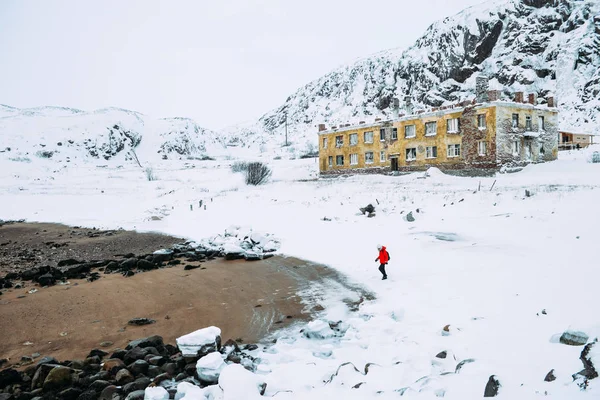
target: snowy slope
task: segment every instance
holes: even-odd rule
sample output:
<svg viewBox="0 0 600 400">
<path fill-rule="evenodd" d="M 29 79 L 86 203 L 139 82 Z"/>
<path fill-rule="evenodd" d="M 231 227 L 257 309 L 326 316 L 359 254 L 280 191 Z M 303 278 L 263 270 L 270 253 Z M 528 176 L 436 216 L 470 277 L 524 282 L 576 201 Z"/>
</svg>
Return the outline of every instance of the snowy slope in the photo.
<svg viewBox="0 0 600 400">
<path fill-rule="evenodd" d="M 133 151 L 141 161 L 154 161 L 161 158 L 202 157 L 214 152 L 222 152 L 224 148 L 220 138 L 216 133 L 198 126 L 195 122 L 188 119 L 176 118 L 153 120 L 137 112 L 115 108 L 100 109 L 92 112 L 60 107 L 45 107 L 26 109 L 21 109 L 0 105 L 0 152 L 9 157 L 18 159 L 47 158 L 60 161 L 88 160 L 89 161 L 105 160 L 132 161 Z"/>
<path fill-rule="evenodd" d="M 300 149 L 308 143 L 316 144 L 316 125 L 323 122 L 332 125 L 370 120 L 377 116 L 390 115 L 389 103 L 396 96 L 401 102 L 409 95 L 415 108 L 438 106 L 474 97 L 475 75 L 484 74 L 490 77 L 492 88 L 502 89 L 505 96 L 512 96 L 515 91 L 536 92 L 542 104 L 550 94 L 557 96 L 561 110 L 561 128 L 581 132 L 600 132 L 600 3 L 596 0 L 492 0 L 435 23 L 406 52 L 399 49 L 382 52 L 337 69 L 301 88 L 276 109 L 267 113 L 256 123 L 229 129 L 234 136 L 247 145 L 260 145 L 265 146 L 264 142 L 273 142 L 275 147 L 281 147 L 286 116 L 291 140 Z"/>
</svg>

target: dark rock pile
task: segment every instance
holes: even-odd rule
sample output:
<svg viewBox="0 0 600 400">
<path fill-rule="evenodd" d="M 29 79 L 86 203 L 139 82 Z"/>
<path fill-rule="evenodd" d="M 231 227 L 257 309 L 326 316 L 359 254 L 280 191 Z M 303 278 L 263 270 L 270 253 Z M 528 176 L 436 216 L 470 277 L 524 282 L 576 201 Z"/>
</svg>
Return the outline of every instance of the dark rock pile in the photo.
<svg viewBox="0 0 600 400">
<path fill-rule="evenodd" d="M 222 347 L 218 338 L 217 348 L 201 348 L 195 356 L 183 355 L 178 347 L 164 343 L 159 335 L 131 341 L 125 349 L 116 349 L 111 354 L 99 349 L 92 349 L 85 360 L 69 360 L 61 362 L 51 357 L 46 357 L 22 371 L 10 368 L 0 371 L 0 400 L 132 400 L 144 398 L 144 391 L 147 387 L 160 386 L 165 388 L 173 399 L 176 392 L 176 385 L 184 381 L 203 388 L 215 382 L 204 382 L 198 375 L 196 364 L 199 359 L 216 350 L 222 355 L 226 364 L 239 364 L 251 372 L 255 372 L 259 359 L 255 359 L 250 353 L 259 347 L 255 345 L 243 345 L 229 339 Z"/>
</svg>

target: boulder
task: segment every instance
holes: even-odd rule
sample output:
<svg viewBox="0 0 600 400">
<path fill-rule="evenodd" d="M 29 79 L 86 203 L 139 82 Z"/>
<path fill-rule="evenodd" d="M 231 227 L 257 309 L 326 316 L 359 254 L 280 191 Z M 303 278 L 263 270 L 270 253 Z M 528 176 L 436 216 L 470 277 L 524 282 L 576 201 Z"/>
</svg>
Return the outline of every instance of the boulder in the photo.
<svg viewBox="0 0 600 400">
<path fill-rule="evenodd" d="M 59 267 L 63 267 L 76 265 L 84 263 L 81 261 L 73 259 L 66 259 L 58 262 L 57 265 Z"/>
<path fill-rule="evenodd" d="M 151 378 L 155 378 L 161 374 L 162 372 L 159 366 L 150 365 L 147 374 L 147 376 Z"/>
<path fill-rule="evenodd" d="M 184 356 L 195 356 L 201 353 L 207 354 L 212 351 L 219 351 L 221 344 L 221 331 L 218 327 L 213 326 L 204 328 L 180 337 L 176 339 L 177 345 Z"/>
<path fill-rule="evenodd" d="M 138 260 L 137 258 L 128 258 L 120 263 L 119 267 L 124 270 L 129 270 L 133 269 L 137 266 Z"/>
<path fill-rule="evenodd" d="M 151 270 L 156 269 L 159 267 L 157 265 L 149 261 L 143 259 L 139 259 L 137 263 L 137 268 L 140 270 Z"/>
<path fill-rule="evenodd" d="M 105 387 L 100 394 L 98 400 L 112 400 L 113 398 L 113 394 L 117 393 L 118 391 L 118 387 L 114 385 L 110 385 L 110 386 Z"/>
<path fill-rule="evenodd" d="M 144 348 L 153 347 L 157 348 L 163 346 L 164 346 L 163 337 L 156 335 L 152 336 L 131 341 L 127 346 L 125 350 L 130 350 L 136 347 Z"/>
<path fill-rule="evenodd" d="M 111 385 L 110 382 L 109 382 L 105 380 L 95 380 L 89 387 L 89 389 L 91 389 L 98 393 L 102 392 L 105 388 Z"/>
<path fill-rule="evenodd" d="M 42 286 L 50 286 L 55 284 L 55 279 L 53 275 L 49 273 L 42 275 L 37 278 L 37 282 Z"/>
<path fill-rule="evenodd" d="M 573 346 L 582 346 L 586 344 L 589 338 L 584 332 L 568 330 L 563 333 L 559 339 L 560 343 Z"/>
<path fill-rule="evenodd" d="M 68 386 L 72 383 L 72 377 L 71 373 L 72 371 L 70 368 L 62 366 L 57 366 L 50 371 L 44 381 L 43 386 L 43 390 L 56 390 L 64 388 Z"/>
<path fill-rule="evenodd" d="M 445 351 L 443 351 L 439 353 L 436 356 L 436 358 L 445 359 L 447 356 L 447 352 Z"/>
<path fill-rule="evenodd" d="M 303 332 L 304 336 L 311 339 L 325 339 L 330 338 L 334 336 L 334 332 L 328 323 L 322 320 L 314 320 L 307 324 L 307 325 Z"/>
<path fill-rule="evenodd" d="M 159 356 L 155 356 L 149 355 L 150 357 L 147 356 L 146 360 L 148 363 L 148 364 L 156 366 L 161 366 L 165 364 L 167 360 L 165 357 Z"/>
<path fill-rule="evenodd" d="M 21 279 L 26 280 L 32 280 L 37 276 L 41 275 L 39 268 L 31 268 L 21 272 Z"/>
<path fill-rule="evenodd" d="M 59 398 L 62 400 L 76 400 L 80 397 L 82 393 L 81 389 L 71 387 L 64 390 L 59 393 Z"/>
<path fill-rule="evenodd" d="M 127 352 L 127 350 L 121 349 L 116 349 L 110 357 L 112 359 L 117 358 L 123 360 Z"/>
<path fill-rule="evenodd" d="M 135 375 L 143 375 L 147 373 L 148 371 L 149 366 L 148 362 L 147 362 L 143 360 L 138 360 L 128 366 L 129 371 Z"/>
<path fill-rule="evenodd" d="M 108 355 L 108 353 L 102 350 L 98 349 L 94 349 L 92 350 L 91 350 L 88 356 L 89 357 L 99 357 L 99 359 L 101 359 Z"/>
<path fill-rule="evenodd" d="M 52 357 L 46 356 L 45 356 L 38 361 L 36 365 L 39 366 L 43 364 L 59 364 L 59 361 Z"/>
<path fill-rule="evenodd" d="M 493 375 L 491 375 L 486 385 L 484 392 L 484 397 L 494 397 L 498 395 L 499 389 L 501 385 L 498 379 Z"/>
<path fill-rule="evenodd" d="M 148 350 L 145 349 L 140 347 L 135 347 L 126 353 L 123 359 L 124 362 L 128 365 L 138 360 L 143 360 L 148 353 Z"/>
<path fill-rule="evenodd" d="M 126 369 L 120 369 L 116 375 L 115 380 L 118 385 L 124 385 L 133 381 L 134 381 L 134 378 L 132 374 Z"/>
<path fill-rule="evenodd" d="M 222 356 L 219 352 L 215 351 L 206 355 L 199 360 L 196 365 L 196 372 L 199 380 L 205 384 L 212 384 L 217 383 L 222 369 L 225 368 L 225 363 Z"/>
<path fill-rule="evenodd" d="M 125 400 L 144 400 L 145 398 L 145 391 L 143 390 L 137 390 L 126 396 Z"/>
<path fill-rule="evenodd" d="M 17 383 L 21 383 L 22 379 L 21 375 L 17 370 L 10 368 L 0 371 L 0 389 L 4 388 L 9 385 Z"/>
<path fill-rule="evenodd" d="M 123 387 L 123 391 L 125 395 L 137 390 L 145 390 L 150 384 L 152 382 L 150 378 L 145 377 L 141 377 Z"/>
<path fill-rule="evenodd" d="M 125 364 L 121 359 L 115 358 L 111 358 L 106 360 L 105 360 L 102 365 L 102 369 L 111 373 L 115 373 L 119 370 L 125 368 Z"/>
</svg>

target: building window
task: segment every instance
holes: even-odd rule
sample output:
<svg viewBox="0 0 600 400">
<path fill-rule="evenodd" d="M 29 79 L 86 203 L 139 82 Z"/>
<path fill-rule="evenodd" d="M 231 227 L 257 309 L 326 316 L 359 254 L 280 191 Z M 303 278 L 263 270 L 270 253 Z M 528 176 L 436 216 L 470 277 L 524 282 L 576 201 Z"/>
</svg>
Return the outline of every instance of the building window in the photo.
<svg viewBox="0 0 600 400">
<path fill-rule="evenodd" d="M 519 115 L 515 113 L 513 113 L 512 116 L 512 128 L 516 129 L 517 128 L 519 127 Z"/>
<path fill-rule="evenodd" d="M 458 133 L 459 131 L 459 119 L 457 118 L 452 118 L 447 120 L 447 133 Z"/>
<path fill-rule="evenodd" d="M 540 144 L 539 154 L 542 156 L 545 155 L 545 150 L 543 144 Z"/>
<path fill-rule="evenodd" d="M 406 161 L 412 161 L 416 160 L 416 148 L 407 148 L 406 151 Z"/>
<path fill-rule="evenodd" d="M 371 131 L 369 131 L 364 133 L 364 143 L 373 143 L 373 132 Z"/>
<path fill-rule="evenodd" d="M 453 145 L 448 145 L 448 150 L 447 155 L 449 158 L 458 157 L 460 156 L 460 144 L 451 144 Z"/>
<path fill-rule="evenodd" d="M 478 144 L 478 152 L 479 156 L 486 156 L 487 154 L 487 142 L 485 141 L 479 141 Z"/>
<path fill-rule="evenodd" d="M 525 128 L 527 131 L 531 131 L 532 129 L 532 121 L 531 116 L 526 116 L 526 124 Z"/>
<path fill-rule="evenodd" d="M 328 138 L 324 137 L 326 138 L 323 138 L 322 143 L 324 149 L 326 149 L 328 145 Z"/>
<path fill-rule="evenodd" d="M 385 141 L 386 137 L 386 135 L 385 128 L 381 128 L 380 131 L 380 141 Z"/>
<path fill-rule="evenodd" d="M 382 162 L 382 163 L 387 161 L 386 158 L 386 156 L 385 151 L 381 151 L 380 154 L 380 162 Z"/>
<path fill-rule="evenodd" d="M 437 124 L 434 120 L 433 122 L 429 122 L 425 123 L 425 136 L 435 136 L 437 132 Z"/>
<path fill-rule="evenodd" d="M 336 158 L 336 165 L 339 166 L 343 166 L 344 164 L 344 156 L 342 155 L 337 155 Z"/>
<path fill-rule="evenodd" d="M 332 168 L 333 166 L 333 156 L 329 156 L 328 159 L 328 164 L 329 168 Z"/>
<path fill-rule="evenodd" d="M 513 153 L 513 156 L 519 156 L 521 151 L 521 146 L 519 141 L 517 140 L 516 139 L 513 143 L 512 149 Z"/>
<path fill-rule="evenodd" d="M 416 137 L 416 129 L 414 124 L 412 125 L 406 125 L 405 128 L 405 138 L 412 138 Z"/>
<path fill-rule="evenodd" d="M 365 155 L 365 163 L 368 164 L 372 164 L 374 161 L 374 153 L 372 152 L 366 152 Z"/>
<path fill-rule="evenodd" d="M 350 146 L 354 146 L 358 144 L 358 134 L 356 133 L 354 133 L 349 135 Z"/>
<path fill-rule="evenodd" d="M 486 118 L 485 114 L 478 114 L 477 117 L 477 124 L 479 129 L 486 129 Z"/>
<path fill-rule="evenodd" d="M 395 126 L 393 129 L 392 127 L 391 140 L 397 140 L 398 138 L 398 130 Z"/>
<path fill-rule="evenodd" d="M 544 131 L 545 129 L 545 125 L 544 116 L 538 116 L 538 130 L 540 131 Z"/>
<path fill-rule="evenodd" d="M 336 136 L 336 147 L 338 148 L 343 146 L 343 136 Z"/>
<path fill-rule="evenodd" d="M 433 158 L 437 158 L 437 146 L 429 146 L 427 147 L 426 148 L 426 158 L 430 159 Z"/>
<path fill-rule="evenodd" d="M 350 157 L 350 165 L 357 165 L 358 163 L 358 154 L 351 154 Z"/>
</svg>

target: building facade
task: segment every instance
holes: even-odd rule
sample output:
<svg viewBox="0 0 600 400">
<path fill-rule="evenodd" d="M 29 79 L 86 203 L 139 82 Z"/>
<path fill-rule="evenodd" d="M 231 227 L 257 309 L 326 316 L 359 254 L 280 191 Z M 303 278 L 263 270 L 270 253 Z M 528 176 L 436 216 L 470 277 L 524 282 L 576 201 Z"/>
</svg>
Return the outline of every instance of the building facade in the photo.
<svg viewBox="0 0 600 400">
<path fill-rule="evenodd" d="M 407 171 L 424 170 L 430 167 L 437 167 L 443 170 L 494 170 L 506 165 L 522 165 L 527 163 L 549 161 L 557 159 L 558 149 L 557 110 L 554 106 L 554 99 L 550 98 L 547 105 L 540 106 L 535 104 L 535 97 L 530 95 L 527 103 L 523 103 L 523 93 L 517 93 L 514 101 L 500 101 L 498 91 L 486 91 L 485 96 L 478 94 L 478 102 L 474 101 L 398 117 L 387 121 L 376 120 L 372 123 L 364 123 L 354 126 L 346 125 L 329 129 L 323 125 L 319 125 L 319 157 L 321 174 L 366 173 L 384 173 L 396 171 Z"/>
<path fill-rule="evenodd" d="M 559 144 L 558 146 L 559 150 L 569 150 L 583 148 L 587 147 L 592 144 L 594 144 L 594 135 L 590 134 L 576 133 L 561 131 L 559 133 Z"/>
</svg>

